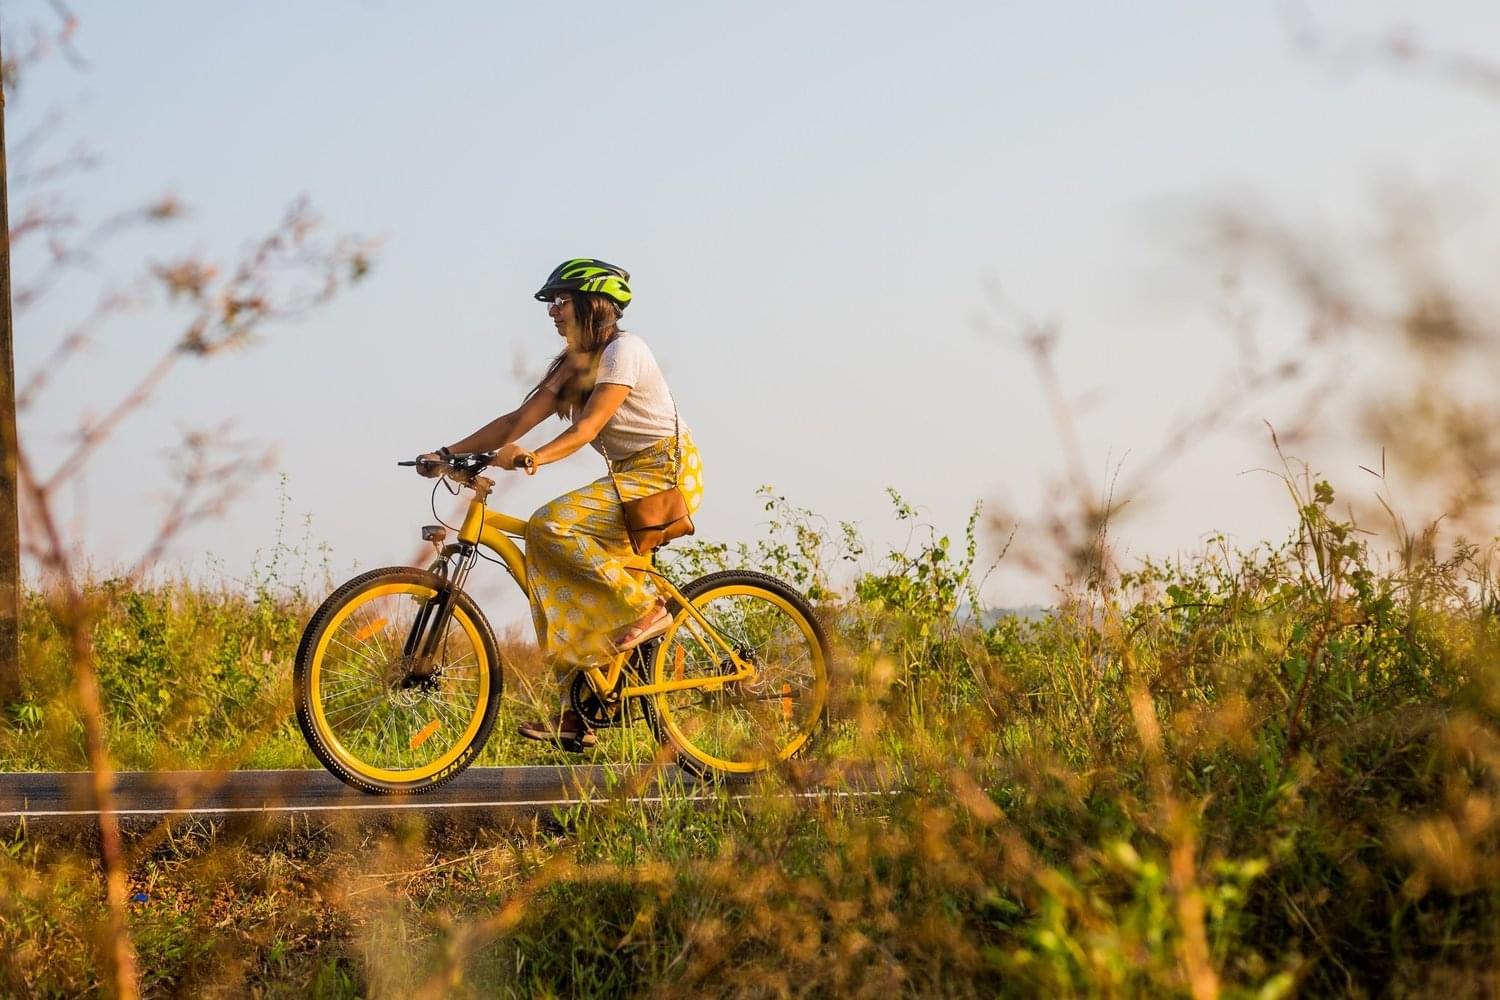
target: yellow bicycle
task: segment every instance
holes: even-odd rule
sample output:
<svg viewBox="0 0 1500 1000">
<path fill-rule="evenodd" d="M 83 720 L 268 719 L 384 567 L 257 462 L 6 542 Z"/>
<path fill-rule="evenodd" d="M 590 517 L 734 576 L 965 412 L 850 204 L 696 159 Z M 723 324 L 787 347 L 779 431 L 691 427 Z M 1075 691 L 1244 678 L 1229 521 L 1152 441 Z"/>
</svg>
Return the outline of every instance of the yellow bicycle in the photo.
<svg viewBox="0 0 1500 1000">
<path fill-rule="evenodd" d="M 353 787 L 375 794 L 426 792 L 454 778 L 478 757 L 496 720 L 503 687 L 503 665 L 491 627 L 463 586 L 483 547 L 493 552 L 529 598 L 523 551 L 524 520 L 486 508 L 494 482 L 481 474 L 490 454 L 453 455 L 442 476 L 474 492 L 454 543 L 443 526 L 424 526 L 421 534 L 438 552 L 429 568 L 389 567 L 368 571 L 337 588 L 311 617 L 299 643 L 293 678 L 297 721 L 313 753 L 330 772 Z M 830 647 L 807 599 L 786 583 L 759 572 L 734 570 L 708 574 L 679 589 L 645 556 L 627 561 L 627 571 L 651 577 L 673 616 L 669 629 L 657 639 L 575 672 L 569 692 L 570 705 L 592 729 L 621 725 L 643 715 L 657 741 L 674 748 L 679 765 L 700 776 L 752 774 L 803 751 L 825 717 Z"/>
</svg>

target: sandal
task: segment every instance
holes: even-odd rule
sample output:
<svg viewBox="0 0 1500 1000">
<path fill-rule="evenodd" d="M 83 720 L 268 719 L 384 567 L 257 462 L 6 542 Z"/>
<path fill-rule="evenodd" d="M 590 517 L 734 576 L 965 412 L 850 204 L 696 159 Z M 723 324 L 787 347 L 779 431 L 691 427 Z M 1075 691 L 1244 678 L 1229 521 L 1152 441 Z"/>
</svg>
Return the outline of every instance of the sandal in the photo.
<svg viewBox="0 0 1500 1000">
<path fill-rule="evenodd" d="M 517 730 L 518 734 L 525 738 L 550 744 L 570 752 L 582 752 L 597 745 L 597 736 L 572 709 L 565 709 L 551 720 L 537 720 L 520 723 Z"/>
<path fill-rule="evenodd" d="M 647 641 L 665 633 L 671 625 L 672 618 L 663 604 L 658 603 L 652 616 L 630 627 L 615 637 L 613 643 L 616 651 L 623 652 L 636 647 Z"/>
</svg>

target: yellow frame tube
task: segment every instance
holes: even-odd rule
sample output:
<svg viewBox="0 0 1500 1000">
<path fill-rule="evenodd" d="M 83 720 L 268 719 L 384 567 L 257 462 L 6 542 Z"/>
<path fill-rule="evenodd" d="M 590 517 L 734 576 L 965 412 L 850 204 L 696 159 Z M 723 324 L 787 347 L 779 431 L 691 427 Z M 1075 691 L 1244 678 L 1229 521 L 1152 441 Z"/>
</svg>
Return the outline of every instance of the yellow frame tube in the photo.
<svg viewBox="0 0 1500 1000">
<path fill-rule="evenodd" d="M 529 600 L 530 594 L 523 553 L 512 537 L 524 536 L 526 524 L 524 520 L 496 511 L 489 511 L 477 498 L 470 503 L 458 535 L 459 542 L 482 545 L 497 554 Z"/>
<path fill-rule="evenodd" d="M 667 578 L 648 565 L 640 567 L 658 579 L 678 605 L 688 611 L 691 618 L 701 624 L 718 647 L 729 656 L 737 668 L 733 674 L 704 678 L 685 679 L 622 687 L 620 697 L 632 697 L 699 688 L 710 690 L 722 689 L 723 684 L 753 679 L 757 673 L 754 665 L 745 661 L 719 637 L 718 633 L 693 604 L 687 600 Z M 607 672 L 597 667 L 583 668 L 584 674 L 597 693 L 612 691 L 619 679 L 630 651 L 614 657 Z M 711 654 L 701 635 L 695 629 L 692 636 Z"/>
<path fill-rule="evenodd" d="M 630 697 L 659 694 L 691 689 L 720 690 L 725 684 L 752 679 L 754 670 L 740 670 L 734 674 L 708 678 L 687 678 L 637 686 L 626 686 L 621 689 L 621 697 Z"/>
<path fill-rule="evenodd" d="M 477 497 L 470 503 L 458 536 L 460 542 L 482 545 L 499 556 L 529 601 L 530 592 L 522 550 L 513 539 L 525 536 L 526 520 L 488 509 Z M 725 684 L 753 678 L 757 672 L 753 664 L 746 662 L 720 638 L 717 631 L 665 576 L 655 569 L 647 556 L 626 561 L 626 569 L 646 573 L 656 578 L 676 603 L 704 628 L 714 644 L 728 656 L 738 669 L 734 674 L 708 678 L 684 679 L 621 688 L 621 697 L 634 697 L 696 688 L 719 689 Z M 610 691 L 619 680 L 629 652 L 614 657 L 607 673 L 596 667 L 585 668 L 583 672 L 596 691 L 602 693 Z M 698 631 L 693 630 L 693 637 L 711 654 Z"/>
</svg>

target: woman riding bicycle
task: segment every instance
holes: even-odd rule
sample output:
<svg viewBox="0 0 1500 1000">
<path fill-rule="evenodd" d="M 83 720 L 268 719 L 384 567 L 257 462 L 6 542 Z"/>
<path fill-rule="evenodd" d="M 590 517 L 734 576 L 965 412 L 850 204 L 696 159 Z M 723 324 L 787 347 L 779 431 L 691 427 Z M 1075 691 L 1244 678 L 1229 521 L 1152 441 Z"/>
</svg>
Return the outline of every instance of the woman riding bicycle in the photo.
<svg viewBox="0 0 1500 1000">
<path fill-rule="evenodd" d="M 562 668 L 592 662 L 632 648 L 665 632 L 672 620 L 652 589 L 623 566 L 633 553 L 621 503 L 679 486 L 691 512 L 698 508 L 702 492 L 701 459 L 652 352 L 642 339 L 619 328 L 618 320 L 632 297 L 628 271 L 599 260 L 581 257 L 561 263 L 534 296 L 546 304 L 557 333 L 567 341 L 540 381 L 515 409 L 446 448 L 422 456 L 418 473 L 433 476 L 448 453 L 496 451 L 491 465 L 533 472 L 590 444 L 604 456 L 613 473 L 558 497 L 533 513 L 525 530 L 525 560 L 538 643 L 546 659 Z M 518 731 L 528 738 L 577 746 L 592 743 L 593 735 L 575 713 L 566 709 L 552 722 L 524 722 Z M 517 441 L 553 413 L 571 426 L 534 451 L 522 447 Z"/>
</svg>

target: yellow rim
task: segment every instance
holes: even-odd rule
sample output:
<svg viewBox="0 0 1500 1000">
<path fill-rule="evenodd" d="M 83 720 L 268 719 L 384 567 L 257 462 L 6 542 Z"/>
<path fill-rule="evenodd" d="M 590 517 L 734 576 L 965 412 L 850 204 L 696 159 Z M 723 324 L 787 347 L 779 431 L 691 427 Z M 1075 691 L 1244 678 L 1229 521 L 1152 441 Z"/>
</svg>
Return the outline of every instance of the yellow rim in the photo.
<svg viewBox="0 0 1500 1000">
<path fill-rule="evenodd" d="M 706 696 L 701 688 L 654 696 L 663 727 L 679 750 L 712 769 L 730 773 L 751 773 L 794 755 L 808 742 L 823 711 L 827 692 L 827 665 L 813 625 L 796 606 L 775 593 L 754 585 L 734 584 L 715 588 L 693 598 L 692 604 L 713 623 L 712 602 L 728 598 L 751 597 L 772 606 L 792 622 L 810 654 L 808 668 L 811 672 L 810 708 L 797 723 L 792 739 L 777 746 L 775 756 L 759 755 L 749 760 L 728 759 L 706 749 L 684 727 L 684 713 L 674 711 L 673 700 L 685 705 L 689 699 Z M 708 647 L 717 648 L 707 636 L 689 634 L 677 643 L 679 632 L 701 632 L 702 626 L 686 610 L 680 612 L 660 643 L 653 662 L 653 682 L 660 683 L 685 675 L 685 659 L 695 653 L 701 656 Z M 784 687 L 790 682 L 768 674 L 760 683 L 776 689 L 764 699 L 774 715 L 780 716 L 791 697 Z M 734 638 L 725 634 L 725 641 L 734 646 Z"/>
<path fill-rule="evenodd" d="M 323 630 L 310 664 L 309 689 L 313 720 L 327 747 L 342 764 L 357 774 L 381 781 L 407 783 L 422 781 L 441 773 L 468 749 L 477 735 L 490 694 L 490 667 L 477 626 L 458 606 L 453 609 L 453 617 L 463 629 L 474 651 L 477 663 L 478 689 L 473 712 L 461 734 L 447 751 L 433 761 L 419 767 L 401 770 L 378 767 L 350 752 L 339 739 L 325 714 L 323 690 L 325 656 L 329 645 L 343 623 L 360 608 L 379 598 L 395 595 L 409 595 L 427 602 L 438 594 L 434 588 L 422 584 L 404 582 L 380 585 L 362 593 L 341 607 Z M 416 749 L 432 735 L 428 731 L 412 749 Z"/>
</svg>

